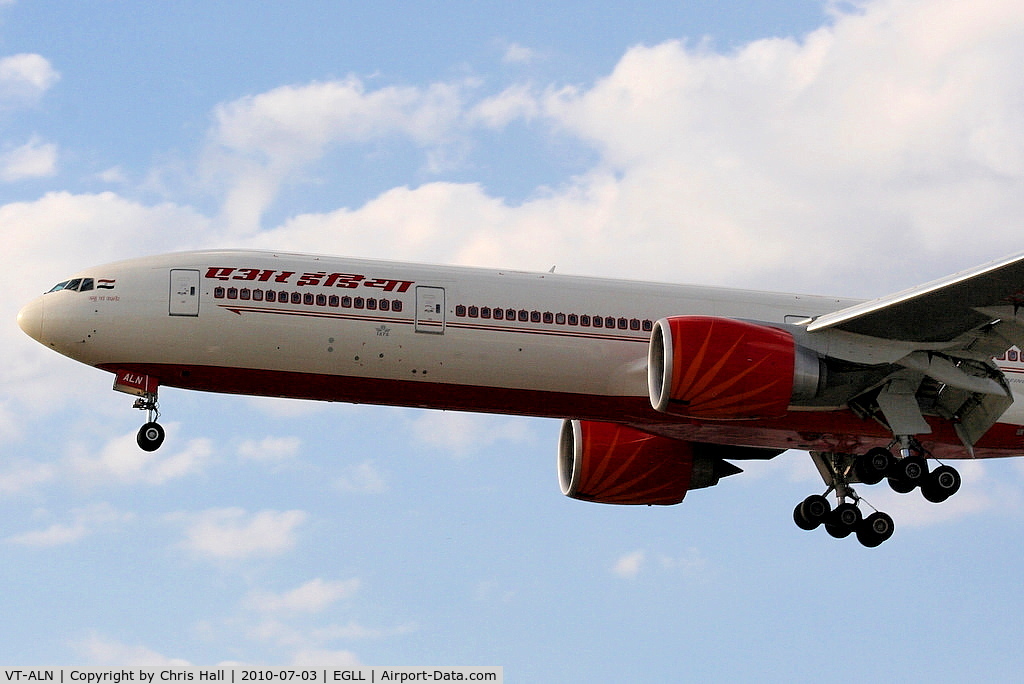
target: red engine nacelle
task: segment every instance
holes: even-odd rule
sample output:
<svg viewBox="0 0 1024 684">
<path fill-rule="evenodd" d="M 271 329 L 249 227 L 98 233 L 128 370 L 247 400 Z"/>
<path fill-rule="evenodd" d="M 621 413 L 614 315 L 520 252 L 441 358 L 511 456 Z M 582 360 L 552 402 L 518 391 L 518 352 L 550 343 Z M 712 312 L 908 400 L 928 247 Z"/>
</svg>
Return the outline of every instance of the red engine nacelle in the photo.
<svg viewBox="0 0 1024 684">
<path fill-rule="evenodd" d="M 770 418 L 783 416 L 795 401 L 817 395 L 820 377 L 818 355 L 795 344 L 792 334 L 780 329 L 726 318 L 686 316 L 661 319 L 655 323 L 649 348 L 648 377 L 651 403 L 657 411 L 691 418 L 724 420 Z"/>
<path fill-rule="evenodd" d="M 598 422 L 567 420 L 563 424 L 559 442 L 558 473 L 562 493 L 572 498 L 601 503 L 663 505 L 679 504 L 690 487 L 694 468 L 693 444 L 647 433 L 625 426 Z"/>
</svg>

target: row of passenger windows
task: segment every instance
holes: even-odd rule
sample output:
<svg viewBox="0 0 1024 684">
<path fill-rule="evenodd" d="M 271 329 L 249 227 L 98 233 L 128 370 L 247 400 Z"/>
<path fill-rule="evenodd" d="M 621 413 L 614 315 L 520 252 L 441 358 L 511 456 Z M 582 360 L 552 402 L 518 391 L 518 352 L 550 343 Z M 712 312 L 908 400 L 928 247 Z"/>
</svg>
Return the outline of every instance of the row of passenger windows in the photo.
<svg viewBox="0 0 1024 684">
<path fill-rule="evenodd" d="M 214 298 L 219 299 L 274 302 L 310 305 L 338 308 L 349 308 L 401 312 L 403 308 L 403 301 L 396 299 L 395 300 L 321 294 L 315 294 L 311 292 L 283 291 L 228 287 L 215 287 L 214 292 Z"/>
<path fill-rule="evenodd" d="M 455 317 L 462 317 L 575 326 L 651 332 L 653 328 L 653 320 L 644 319 L 569 313 L 557 313 L 520 309 L 457 305 L 455 309 Z"/>
<path fill-rule="evenodd" d="M 996 360 L 1001 361 L 1012 361 L 1010 362 L 1024 361 L 1024 352 L 1021 352 L 1015 347 L 1009 350 L 1005 353 L 997 357 Z"/>
</svg>

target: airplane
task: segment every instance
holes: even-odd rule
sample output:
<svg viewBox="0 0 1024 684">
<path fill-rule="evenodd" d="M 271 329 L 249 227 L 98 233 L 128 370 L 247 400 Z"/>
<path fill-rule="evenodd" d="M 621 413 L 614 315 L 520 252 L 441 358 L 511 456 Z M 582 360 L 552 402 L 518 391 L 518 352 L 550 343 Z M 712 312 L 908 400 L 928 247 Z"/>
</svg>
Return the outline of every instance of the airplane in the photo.
<svg viewBox="0 0 1024 684">
<path fill-rule="evenodd" d="M 717 485 L 722 478 L 742 472 L 734 462 L 772 458 L 789 449 L 808 451 L 826 486 L 797 504 L 792 519 L 806 531 L 822 526 L 834 538 L 854 536 L 866 547 L 877 546 L 893 536 L 893 518 L 869 506 L 853 487 L 886 481 L 898 493 L 919 492 L 936 504 L 958 492 L 962 478 L 945 460 L 1015 456 L 1024 451 L 1024 285 L 1024 252 L 878 299 L 864 300 L 503 270 L 426 265 L 266 251 L 223 250 L 187 252 L 133 259 L 83 270 L 27 304 L 17 316 L 25 333 L 60 354 L 114 374 L 113 389 L 136 396 L 134 407 L 147 413 L 137 443 L 145 452 L 159 449 L 166 434 L 159 423 L 158 390 L 162 386 L 211 392 L 561 418 L 556 469 L 562 493 L 575 499 L 610 504 L 667 505 L 680 503 L 688 491 Z"/>
</svg>

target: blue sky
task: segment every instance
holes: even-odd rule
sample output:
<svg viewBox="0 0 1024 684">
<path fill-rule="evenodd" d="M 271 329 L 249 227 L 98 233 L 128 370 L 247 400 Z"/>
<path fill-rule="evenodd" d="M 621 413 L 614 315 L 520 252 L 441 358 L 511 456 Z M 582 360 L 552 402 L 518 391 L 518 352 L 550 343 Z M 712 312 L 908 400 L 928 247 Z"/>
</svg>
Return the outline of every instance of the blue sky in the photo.
<svg viewBox="0 0 1024 684">
<path fill-rule="evenodd" d="M 19 305 L 80 268 L 131 256 L 204 247 L 256 247 L 564 272 L 868 297 L 878 296 L 1020 250 L 1024 192 L 1024 12 L 1018 3 L 886 0 L 852 3 L 652 2 L 639 9 L 611 3 L 291 3 L 258 10 L 250 3 L 0 2 L 0 231 L 6 248 L 0 333 L 8 354 L 0 372 L 0 630 L 0 662 L 7 664 L 503 664 L 508 681 L 819 680 L 837 670 L 870 680 L 1016 681 L 1022 665 L 1024 466 L 1013 460 L 961 464 L 964 488 L 940 507 L 876 487 L 861 493 L 896 519 L 895 537 L 874 551 L 794 527 L 792 506 L 822 485 L 807 455 L 791 451 L 668 508 L 608 507 L 563 499 L 555 481 L 555 421 L 207 395 L 166 390 L 160 398 L 169 441 L 154 455 L 140 453 L 133 440 L 142 417 L 106 375 L 46 351 L 14 325 Z"/>
</svg>

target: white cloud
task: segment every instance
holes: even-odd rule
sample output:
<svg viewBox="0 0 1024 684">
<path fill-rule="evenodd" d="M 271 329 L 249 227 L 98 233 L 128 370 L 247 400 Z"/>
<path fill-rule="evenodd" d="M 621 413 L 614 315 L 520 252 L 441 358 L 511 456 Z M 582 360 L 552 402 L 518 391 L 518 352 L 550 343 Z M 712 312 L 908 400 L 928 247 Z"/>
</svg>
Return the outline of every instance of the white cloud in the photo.
<svg viewBox="0 0 1024 684">
<path fill-rule="evenodd" d="M 617 559 L 612 568 L 612 573 L 617 576 L 624 579 L 635 579 L 639 574 L 644 564 L 646 557 L 646 552 L 642 550 L 637 550 L 632 552 L 625 554 Z"/>
<path fill-rule="evenodd" d="M 44 547 L 59 546 L 73 543 L 87 536 L 109 528 L 117 527 L 131 521 L 135 518 L 134 514 L 119 512 L 107 503 L 101 503 L 71 511 L 71 521 L 66 523 L 55 523 L 44 529 L 8 536 L 6 541 L 20 545 Z"/>
<path fill-rule="evenodd" d="M 333 650 L 314 648 L 304 648 L 293 654 L 292 665 L 297 667 L 320 666 L 347 667 L 356 667 L 362 664 L 356 654 L 347 650 Z"/>
<path fill-rule="evenodd" d="M 153 452 L 140 451 L 136 441 L 136 433 L 132 432 L 113 439 L 95 456 L 83 453 L 74 454 L 68 459 L 70 467 L 89 482 L 116 482 L 122 484 L 143 483 L 153 485 L 160 485 L 172 480 L 192 475 L 203 471 L 213 457 L 212 443 L 207 439 L 192 439 L 179 450 L 167 447 Z M 176 429 L 177 423 L 169 423 L 164 427 L 170 432 Z"/>
<path fill-rule="evenodd" d="M 57 475 L 58 469 L 50 463 L 37 463 L 19 460 L 5 464 L 4 470 L 0 472 L 0 494 L 9 495 L 17 494 L 30 490 L 38 485 L 53 481 Z"/>
<path fill-rule="evenodd" d="M 513 85 L 473 103 L 470 88 L 446 100 L 433 141 L 461 125 L 499 128 L 517 120 L 543 121 L 558 133 L 593 148 L 600 158 L 589 170 L 514 207 L 473 184 L 441 183 L 388 190 L 359 208 L 299 216 L 255 237 L 252 246 L 297 245 L 308 250 L 544 270 L 551 262 L 570 272 L 870 295 L 905 286 L 907 263 L 926 264 L 927 276 L 938 276 L 1018 248 L 1018 218 L 1024 211 L 1024 126 L 1019 75 L 1012 68 L 1024 59 L 1024 7 L 990 0 L 974 5 L 966 21 L 962 4 L 946 0 L 933 3 L 873 2 L 800 39 L 765 39 L 725 53 L 676 41 L 629 49 L 609 75 L 589 87 Z M 260 148 L 254 118 L 276 100 L 316 99 L 320 90 L 344 92 L 356 121 L 350 141 L 387 130 L 416 141 L 432 139 L 401 123 L 426 89 L 416 89 L 406 105 L 390 89 L 365 93 L 360 83 L 346 83 L 276 92 L 225 108 L 222 127 L 240 132 L 226 139 L 237 150 Z M 265 156 L 297 163 L 323 154 L 326 140 L 339 139 L 329 115 L 305 132 L 289 114 L 274 118 Z M 393 109 L 380 124 L 358 123 L 377 107 Z M 984 224 L 985 241 L 963 241 Z M 863 278 L 864 264 L 873 265 L 872 279 Z"/>
<path fill-rule="evenodd" d="M 282 511 L 266 510 L 250 514 L 240 507 L 211 509 L 198 513 L 181 513 L 170 516 L 170 520 L 185 523 L 183 547 L 199 556 L 225 560 L 278 555 L 295 547 L 297 528 L 307 519 L 307 514 L 299 510 Z"/>
<path fill-rule="evenodd" d="M 468 118 L 489 128 L 499 129 L 516 120 L 523 120 L 528 121 L 536 117 L 540 112 L 540 103 L 529 87 L 522 84 L 518 84 L 509 87 L 498 95 L 484 99 L 475 105 L 469 113 Z"/>
<path fill-rule="evenodd" d="M 330 145 L 362 143 L 393 136 L 404 137 L 421 146 L 436 146 L 448 140 L 462 113 L 462 87 L 458 84 L 436 83 L 424 88 L 390 86 L 368 92 L 361 80 L 351 77 L 345 80 L 312 83 L 302 86 L 285 86 L 263 93 L 222 104 L 214 111 L 215 125 L 209 135 L 209 145 L 203 161 L 204 172 L 209 181 L 223 185 L 226 191 L 223 212 L 227 223 L 236 234 L 254 231 L 264 210 L 275 197 L 281 183 L 298 169 L 322 157 Z"/>
<path fill-rule="evenodd" d="M 527 64 L 535 60 L 538 56 L 536 51 L 532 49 L 516 43 L 510 43 L 505 48 L 502 58 L 502 62 L 506 64 Z"/>
<path fill-rule="evenodd" d="M 57 170 L 57 145 L 52 143 L 44 143 L 38 137 L 33 137 L 29 142 L 0 155 L 0 180 L 7 182 L 12 182 L 25 179 L 46 177 L 54 175 Z"/>
<path fill-rule="evenodd" d="M 347 467 L 335 481 L 335 487 L 342 492 L 372 494 L 379 493 L 387 491 L 388 487 L 386 480 L 376 467 L 373 461 L 366 461 Z"/>
<path fill-rule="evenodd" d="M 0 104 L 16 101 L 32 101 L 41 95 L 59 80 L 60 76 L 47 59 L 38 54 L 22 53 L 0 59 Z"/>
<path fill-rule="evenodd" d="M 484 450 L 502 442 L 524 442 L 530 439 L 529 425 L 521 419 L 505 417 L 449 411 L 430 411 L 419 414 L 412 422 L 412 428 L 417 443 L 428 445 L 451 456 L 462 457 L 472 452 Z"/>
<path fill-rule="evenodd" d="M 245 607 L 262 612 L 318 613 L 340 600 L 352 597 L 361 585 L 358 577 L 347 580 L 327 581 L 317 577 L 289 591 L 279 594 L 260 591 L 250 593 L 244 602 Z"/>
<path fill-rule="evenodd" d="M 298 456 L 302 441 L 297 437 L 267 437 L 259 441 L 247 440 L 241 443 L 238 448 L 238 454 L 242 460 L 272 463 L 279 463 L 294 460 Z"/>
<path fill-rule="evenodd" d="M 143 645 L 128 645 L 108 637 L 94 633 L 85 638 L 71 643 L 72 648 L 91 666 L 102 667 L 140 666 L 145 667 L 183 667 L 192 665 L 189 661 L 165 656 Z"/>
</svg>

